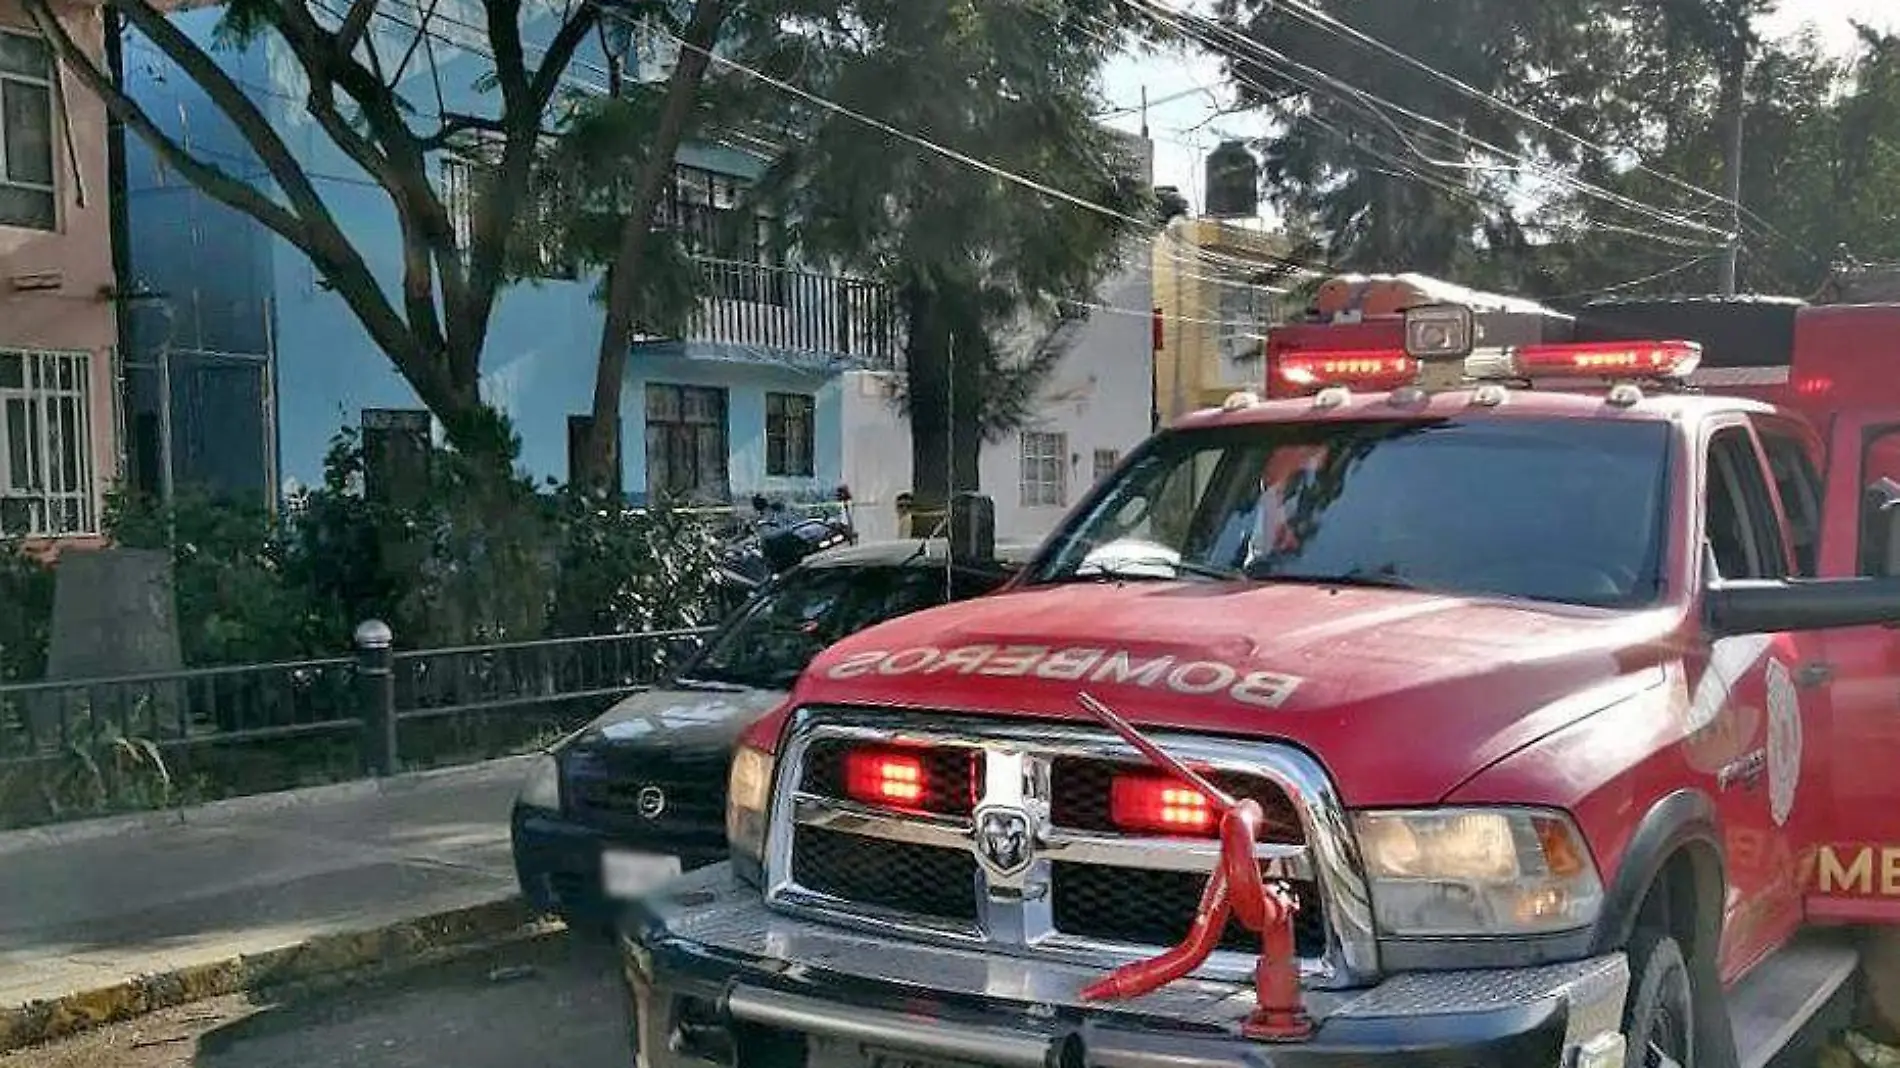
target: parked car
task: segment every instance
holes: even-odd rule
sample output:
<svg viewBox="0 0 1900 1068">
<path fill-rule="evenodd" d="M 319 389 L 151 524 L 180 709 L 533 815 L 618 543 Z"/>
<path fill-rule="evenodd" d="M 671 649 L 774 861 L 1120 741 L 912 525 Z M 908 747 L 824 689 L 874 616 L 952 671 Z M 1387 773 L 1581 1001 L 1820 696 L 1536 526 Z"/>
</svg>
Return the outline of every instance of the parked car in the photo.
<svg viewBox="0 0 1900 1068">
<path fill-rule="evenodd" d="M 515 803 L 511 824 L 515 866 L 525 898 L 537 908 L 583 926 L 611 921 L 616 904 L 680 872 L 723 860 L 726 853 L 724 818 L 729 753 L 742 730 L 780 703 L 810 659 L 834 642 L 873 624 L 928 607 L 985 594 L 1002 585 L 1033 551 L 1033 546 L 1000 546 L 985 563 L 951 562 L 947 542 L 937 539 L 861 544 L 820 552 L 772 579 L 664 684 L 628 697 L 536 759 Z"/>
</svg>

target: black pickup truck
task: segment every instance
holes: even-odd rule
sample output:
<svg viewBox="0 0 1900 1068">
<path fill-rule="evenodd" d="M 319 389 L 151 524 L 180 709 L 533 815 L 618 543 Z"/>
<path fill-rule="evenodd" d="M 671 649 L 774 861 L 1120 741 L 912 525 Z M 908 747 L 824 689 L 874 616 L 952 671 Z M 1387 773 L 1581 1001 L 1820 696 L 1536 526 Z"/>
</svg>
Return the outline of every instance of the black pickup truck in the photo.
<svg viewBox="0 0 1900 1068">
<path fill-rule="evenodd" d="M 511 820 L 514 860 L 525 898 L 540 911 L 560 916 L 578 927 L 610 923 L 619 904 L 686 870 L 718 862 L 726 856 L 724 820 L 728 764 L 733 743 L 746 727 L 777 705 L 812 657 L 830 644 L 886 619 L 997 590 L 1031 553 L 1033 546 L 999 546 L 986 562 L 950 561 L 947 542 L 939 539 L 869 543 L 820 552 L 771 580 L 664 684 L 628 697 L 538 757 L 515 803 Z"/>
</svg>

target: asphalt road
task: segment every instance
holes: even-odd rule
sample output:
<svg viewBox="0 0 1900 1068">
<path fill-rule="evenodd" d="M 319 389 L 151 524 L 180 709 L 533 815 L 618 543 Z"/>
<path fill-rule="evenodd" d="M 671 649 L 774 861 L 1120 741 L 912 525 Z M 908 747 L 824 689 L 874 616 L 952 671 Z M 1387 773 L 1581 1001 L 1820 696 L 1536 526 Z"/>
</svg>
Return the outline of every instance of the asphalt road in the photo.
<svg viewBox="0 0 1900 1068">
<path fill-rule="evenodd" d="M 611 949 L 556 935 L 371 983 L 262 1005 L 239 996 L 203 1002 L 121 1024 L 45 1047 L 0 1056 L 1 1068 L 402 1068 L 624 1068 L 632 1063 L 627 1043 L 628 1014 Z"/>
</svg>

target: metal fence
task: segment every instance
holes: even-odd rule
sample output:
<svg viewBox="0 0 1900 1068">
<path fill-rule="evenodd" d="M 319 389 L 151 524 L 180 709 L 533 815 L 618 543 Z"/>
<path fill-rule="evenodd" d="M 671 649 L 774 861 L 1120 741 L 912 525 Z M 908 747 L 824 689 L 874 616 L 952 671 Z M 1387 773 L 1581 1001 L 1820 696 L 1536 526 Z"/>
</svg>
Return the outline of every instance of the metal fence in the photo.
<svg viewBox="0 0 1900 1068">
<path fill-rule="evenodd" d="M 475 731 L 484 722 L 535 724 L 546 730 L 583 723 L 618 698 L 653 684 L 708 632 L 703 628 L 419 650 L 396 650 L 388 627 L 373 621 L 358 627 L 354 655 L 283 663 L 194 669 L 166 673 L 0 686 L 0 772 L 69 759 L 96 767 L 115 751 L 156 754 L 172 770 L 191 767 L 218 751 L 288 740 L 315 739 L 340 744 L 356 753 L 356 767 L 331 771 L 384 774 L 412 765 L 455 761 L 455 733 Z"/>
</svg>

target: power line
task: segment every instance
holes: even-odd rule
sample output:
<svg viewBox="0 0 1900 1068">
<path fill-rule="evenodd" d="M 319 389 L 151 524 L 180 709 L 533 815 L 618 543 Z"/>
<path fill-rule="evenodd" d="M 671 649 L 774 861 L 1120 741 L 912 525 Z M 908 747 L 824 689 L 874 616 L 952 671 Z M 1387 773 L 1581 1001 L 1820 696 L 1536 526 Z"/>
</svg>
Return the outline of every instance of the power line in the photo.
<svg viewBox="0 0 1900 1068">
<path fill-rule="evenodd" d="M 1285 6 L 1308 24 L 1357 41 L 1399 60 L 1475 100 L 1492 106 L 1608 159 L 1619 155 L 1614 150 L 1564 129 L 1491 93 L 1479 89 L 1357 28 L 1303 0 L 1284 0 Z M 1649 166 L 1639 159 L 1635 161 L 1636 168 L 1690 193 L 1700 195 L 1712 203 L 1729 205 L 1730 199 Z M 1753 211 L 1737 204 L 1739 209 L 1763 228 L 1766 233 L 1817 260 L 1813 253 L 1786 236 Z"/>
<path fill-rule="evenodd" d="M 1295 60 L 1278 51 L 1222 25 L 1195 18 L 1185 19 L 1148 0 L 1121 0 L 1126 5 L 1174 27 L 1182 33 L 1227 58 L 1266 67 L 1313 93 L 1328 94 L 1272 65 L 1276 63 L 1298 69 L 1363 102 L 1375 104 L 1449 134 L 1513 164 L 1512 171 L 1543 171 L 1549 180 L 1661 222 L 1728 238 L 1729 231 L 1701 224 L 1679 213 L 1673 214 L 1629 196 L 1599 187 L 1478 137 L 1449 124 L 1379 96 L 1328 73 Z M 1435 159 L 1417 146 L 1390 118 L 1373 112 L 1424 162 L 1449 169 L 1490 170 L 1499 168 L 1465 161 Z M 1222 34 L 1255 53 L 1245 56 L 1211 38 L 1210 34 Z M 1235 79 L 1264 90 L 1263 86 L 1239 76 Z"/>
</svg>

